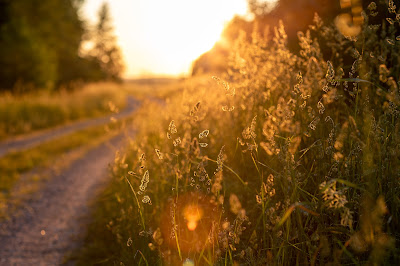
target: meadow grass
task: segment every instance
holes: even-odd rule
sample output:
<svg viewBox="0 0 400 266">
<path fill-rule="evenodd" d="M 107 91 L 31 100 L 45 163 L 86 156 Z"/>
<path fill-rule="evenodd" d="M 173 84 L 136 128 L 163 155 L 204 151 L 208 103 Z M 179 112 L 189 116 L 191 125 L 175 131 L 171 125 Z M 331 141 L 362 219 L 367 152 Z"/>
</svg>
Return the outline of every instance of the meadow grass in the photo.
<svg viewBox="0 0 400 266">
<path fill-rule="evenodd" d="M 143 265 L 332 265 L 347 264 L 396 265 L 400 263 L 399 209 L 400 169 L 400 106 L 398 61 L 400 49 L 395 24 L 369 25 L 369 18 L 375 14 L 376 4 L 363 13 L 365 25 L 356 30 L 325 25 L 317 15 L 308 31 L 298 34 L 301 50 L 297 55 L 288 50 L 286 34 L 282 24 L 272 36 L 261 36 L 255 31 L 249 42 L 244 34 L 237 40 L 229 61 L 230 69 L 225 76 L 187 82 L 183 91 L 168 98 L 165 105 L 150 104 L 140 111 L 133 122 L 141 129 L 127 148 L 116 156 L 112 172 L 113 180 L 98 201 L 84 246 L 77 256 L 78 265 L 96 264 Z M 331 51 L 329 60 L 324 59 L 322 46 Z M 389 15 L 398 20 L 389 4 Z M 358 32 L 356 37 L 347 32 Z"/>
<path fill-rule="evenodd" d="M 134 96 L 137 100 L 156 99 L 164 100 L 167 98 L 183 90 L 186 81 L 182 78 L 148 78 L 146 79 L 141 79 L 127 80 L 121 85 L 121 89 L 125 91 L 130 95 Z"/>
<path fill-rule="evenodd" d="M 19 135 L 33 132 L 39 130 L 53 127 L 77 120 L 87 118 L 92 118 L 112 113 L 110 106 L 120 109 L 124 108 L 125 104 L 126 92 L 119 84 L 107 83 L 95 83 L 87 85 L 80 89 L 72 92 L 60 91 L 51 93 L 46 91 L 33 92 L 25 94 L 11 94 L 7 93 L 0 95 L 0 140 Z"/>
<path fill-rule="evenodd" d="M 0 168 L 2 171 L 0 178 L 0 218 L 3 218 L 10 214 L 6 209 L 11 200 L 14 208 L 23 203 L 17 201 L 22 198 L 27 198 L 28 195 L 15 195 L 18 194 L 31 194 L 39 188 L 40 182 L 44 181 L 47 177 L 43 172 L 47 169 L 56 169 L 59 167 L 66 167 L 66 165 L 56 165 L 57 159 L 71 151 L 79 149 L 80 153 L 119 134 L 131 117 L 122 121 L 112 122 L 106 125 L 96 126 L 70 134 L 61 137 L 22 151 L 8 153 L 4 156 L 0 158 Z M 25 174 L 29 176 L 29 178 L 21 180 L 20 177 Z M 19 190 L 14 190 L 15 186 L 19 186 Z M 34 169 L 36 173 L 28 173 Z M 65 162 L 66 158 L 61 161 Z"/>
</svg>

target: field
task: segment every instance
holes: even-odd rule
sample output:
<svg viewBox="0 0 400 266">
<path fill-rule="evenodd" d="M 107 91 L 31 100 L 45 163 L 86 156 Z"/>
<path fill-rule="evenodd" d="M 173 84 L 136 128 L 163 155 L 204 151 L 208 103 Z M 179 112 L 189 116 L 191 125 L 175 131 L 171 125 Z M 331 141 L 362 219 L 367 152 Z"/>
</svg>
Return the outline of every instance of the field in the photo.
<svg viewBox="0 0 400 266">
<path fill-rule="evenodd" d="M 114 108 L 122 109 L 125 105 L 125 99 L 126 93 L 119 85 L 108 83 L 98 83 L 85 86 L 74 92 L 60 91 L 50 93 L 45 91 L 33 92 L 22 95 L 6 93 L 0 95 L 0 140 L 25 134 L 62 125 L 82 119 L 98 117 L 107 114 L 111 114 Z"/>
<path fill-rule="evenodd" d="M 193 76 L 184 78 L 157 78 L 121 80 L 122 62 L 114 38 L 105 22 L 110 19 L 107 4 L 102 5 L 103 22 L 96 28 L 109 31 L 97 34 L 110 37 L 111 45 L 94 45 L 97 50 L 83 57 L 63 51 L 72 45 L 61 45 L 61 32 L 54 28 L 54 39 L 29 32 L 28 24 L 5 20 L 2 33 L 10 34 L 0 44 L 12 52 L 3 52 L 5 60 L 19 67 L 20 73 L 4 68 L 2 74 L 4 79 L 0 101 L 0 224 L 0 265 L 29 265 L 71 263 L 84 265 L 400 265 L 400 10 L 392 0 L 382 0 L 369 3 L 355 1 L 338 1 L 339 11 L 330 6 L 334 20 L 326 23 L 316 13 L 312 25 L 293 35 L 292 27 L 280 21 L 276 27 L 261 25 L 263 17 L 278 13 L 255 13 L 252 22 L 237 17 L 226 29 L 221 42 L 193 63 Z M 109 80 L 101 83 L 90 83 L 75 89 L 71 80 L 69 89 L 62 89 L 62 78 L 80 74 L 85 81 Z M 24 14 L 29 1 L 6 5 L 8 14 Z M 76 53 L 84 37 L 77 14 L 75 38 Z M 32 64 L 12 56 L 13 47 L 28 57 L 36 55 Z M 32 139 L 31 145 L 12 148 L 7 144 Z M 58 21 L 55 16 L 37 28 L 47 29 Z M 47 51 L 47 43 L 60 45 L 54 55 Z M 280 0 L 276 10 L 290 4 L 289 0 Z M 42 12 L 52 9 L 51 1 L 45 1 Z M 16 79 L 13 87 L 9 84 L 19 74 L 28 80 Z M 259 1 L 247 1 L 254 8 Z M 41 140 L 34 142 L 34 136 L 44 136 Z M 29 84 L 47 89 L 29 88 Z M 306 1 L 293 1 L 300 6 Z M 293 15 L 293 9 L 284 15 Z"/>
<path fill-rule="evenodd" d="M 394 22 L 383 29 L 367 23 L 375 7 L 371 6 L 359 37 L 346 36 L 338 28 L 324 24 L 317 15 L 308 32 L 298 33 L 301 50 L 298 54 L 288 50 L 284 24 L 277 28 L 273 36 L 261 37 L 255 30 L 250 41 L 243 35 L 238 40 L 228 63 L 230 67 L 227 75 L 199 77 L 183 81 L 183 89 L 171 94 L 165 93 L 166 103 L 148 102 L 136 115 L 133 124 L 138 125 L 138 133 L 116 157 L 111 172 L 113 180 L 97 202 L 84 247 L 75 257 L 80 265 L 94 264 L 147 265 L 335 265 L 343 264 L 395 265 L 400 262 L 400 240 L 399 233 L 400 183 L 399 61 L 400 47 Z M 332 52 L 329 61 L 324 60 L 322 46 Z"/>
</svg>

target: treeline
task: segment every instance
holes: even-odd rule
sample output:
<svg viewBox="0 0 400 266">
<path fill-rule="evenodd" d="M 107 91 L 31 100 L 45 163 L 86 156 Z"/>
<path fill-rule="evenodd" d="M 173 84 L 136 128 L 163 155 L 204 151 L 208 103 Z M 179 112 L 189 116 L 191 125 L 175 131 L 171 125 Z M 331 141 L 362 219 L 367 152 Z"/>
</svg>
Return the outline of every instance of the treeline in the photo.
<svg viewBox="0 0 400 266">
<path fill-rule="evenodd" d="M 298 33 L 300 31 L 306 32 L 313 23 L 316 12 L 322 20 L 328 24 L 334 23 L 339 14 L 348 14 L 352 16 L 346 23 L 348 27 L 357 26 L 363 18 L 362 12 L 369 14 L 369 6 L 372 1 L 368 0 L 341 1 L 337 0 L 279 0 L 276 5 L 272 5 L 268 2 L 263 0 L 247 0 L 249 9 L 254 18 L 249 21 L 240 17 L 236 17 L 230 21 L 222 34 L 222 41 L 216 43 L 214 47 L 209 51 L 200 56 L 193 64 L 192 69 L 192 74 L 196 75 L 204 73 L 210 73 L 214 74 L 227 72 L 228 67 L 227 60 L 241 31 L 245 33 L 248 40 L 252 40 L 252 33 L 256 29 L 261 36 L 273 36 L 275 27 L 279 26 L 279 21 L 282 21 L 287 35 L 287 45 L 291 52 L 298 53 L 300 49 Z M 368 19 L 371 23 L 378 24 L 385 24 L 389 25 L 385 18 L 389 16 L 388 10 L 384 8 L 388 3 L 384 0 L 377 0 L 377 6 L 376 15 Z M 334 53 L 339 52 L 327 47 L 321 47 L 325 60 L 332 60 Z M 342 52 L 346 50 L 344 46 Z"/>
<path fill-rule="evenodd" d="M 281 0 L 275 5 L 263 0 L 247 0 L 250 13 L 253 15 L 253 19 L 249 21 L 241 17 L 236 17 L 230 21 L 222 34 L 222 41 L 216 43 L 212 49 L 201 56 L 193 63 L 192 72 L 193 75 L 204 73 L 225 73 L 228 67 L 227 62 L 227 58 L 241 32 L 245 33 L 248 40 L 251 40 L 252 32 L 256 27 L 261 37 L 273 33 L 274 27 L 278 26 L 280 20 L 285 26 L 285 30 L 288 37 L 288 47 L 293 50 L 299 49 L 298 44 L 297 32 L 305 30 L 312 22 L 316 12 L 325 20 L 331 21 L 340 10 L 339 1 L 325 0 L 316 1 L 312 0 Z"/>
<path fill-rule="evenodd" d="M 117 45 L 113 36 L 113 30 L 110 24 L 111 20 L 107 5 L 104 4 L 99 12 L 99 21 L 95 28 L 91 28 L 78 14 L 80 8 L 83 2 L 82 0 L 20 0 L 16 1 L 8 0 L 0 0 L 0 90 L 16 90 L 16 88 L 39 88 L 54 89 L 70 86 L 78 81 L 93 81 L 107 79 L 117 80 L 122 70 L 122 59 Z M 83 42 L 91 43 L 91 49 L 83 50 L 81 46 Z"/>
</svg>

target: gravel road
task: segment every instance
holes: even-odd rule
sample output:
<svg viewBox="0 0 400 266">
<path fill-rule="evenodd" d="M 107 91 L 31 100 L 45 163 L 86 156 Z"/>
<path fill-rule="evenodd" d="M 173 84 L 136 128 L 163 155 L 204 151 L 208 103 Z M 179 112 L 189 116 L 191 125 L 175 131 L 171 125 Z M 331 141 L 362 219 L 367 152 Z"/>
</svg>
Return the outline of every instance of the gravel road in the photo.
<svg viewBox="0 0 400 266">
<path fill-rule="evenodd" d="M 85 233 L 89 211 L 89 202 L 95 198 L 96 194 L 109 180 L 108 169 L 109 163 L 114 161 L 115 151 L 123 145 L 123 141 L 127 139 L 125 135 L 121 134 L 90 150 L 82 157 L 74 161 L 60 174 L 54 175 L 29 201 L 25 203 L 24 208 L 17 212 L 9 220 L 0 222 L 0 266 L 11 265 L 59 265 L 63 263 L 66 255 L 80 246 Z M 66 134 L 92 126 L 104 124 L 110 121 L 110 116 L 78 122 L 19 139 L 0 143 L 0 156 L 12 150 L 22 150 Z M 113 116 L 119 120 L 132 114 L 139 104 L 137 100 L 129 97 L 127 107 L 120 113 Z M 74 262 L 68 262 L 70 266 Z"/>
<path fill-rule="evenodd" d="M 113 161 L 116 148 L 121 146 L 124 137 L 122 134 L 91 150 L 86 155 L 72 163 L 64 172 L 50 179 L 43 189 L 28 203 L 18 216 L 0 224 L 0 265 L 58 265 L 62 263 L 65 255 L 79 246 L 85 231 L 85 223 L 83 222 L 89 213 L 88 202 L 95 197 L 96 193 L 108 180 L 107 170 L 109 163 Z"/>
<path fill-rule="evenodd" d="M 94 119 L 90 119 L 72 123 L 70 124 L 47 130 L 27 136 L 22 136 L 18 138 L 7 140 L 0 142 L 0 157 L 11 151 L 16 151 L 32 147 L 39 144 L 52 139 L 80 130 L 94 126 L 109 123 L 111 117 L 118 119 L 122 119 L 129 116 L 136 109 L 140 102 L 131 97 L 127 97 L 127 104 L 125 109 L 118 113 Z"/>
</svg>

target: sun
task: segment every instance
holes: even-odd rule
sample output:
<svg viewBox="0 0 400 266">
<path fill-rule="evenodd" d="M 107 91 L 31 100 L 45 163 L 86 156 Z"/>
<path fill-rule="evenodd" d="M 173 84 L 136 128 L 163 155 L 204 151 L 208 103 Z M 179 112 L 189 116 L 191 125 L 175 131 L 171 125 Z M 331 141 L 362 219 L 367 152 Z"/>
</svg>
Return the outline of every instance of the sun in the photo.
<svg viewBox="0 0 400 266">
<path fill-rule="evenodd" d="M 167 1 L 163 0 L 134 1 L 128 0 L 119 0 L 117 1 L 109 1 L 111 11 L 114 22 L 115 31 L 126 62 L 126 77 L 138 76 L 147 73 L 159 75 L 174 75 L 189 74 L 192 62 L 202 54 L 209 50 L 219 39 L 225 25 L 235 14 L 244 15 L 247 11 L 247 0 L 171 0 Z M 96 0 L 88 0 L 85 6 L 87 16 L 91 17 L 92 22 L 96 20 Z"/>
<path fill-rule="evenodd" d="M 210 0 L 198 1 L 186 1 L 172 0 L 170 1 L 160 1 L 158 8 L 153 10 L 153 18 L 148 21 L 147 26 L 148 32 L 143 41 L 146 45 L 148 53 L 153 55 L 149 63 L 154 71 L 164 71 L 170 74 L 181 73 L 187 73 L 190 68 L 191 62 L 203 53 L 212 48 L 214 44 L 218 41 L 225 24 L 234 14 L 239 12 L 238 8 L 226 1 L 214 1 Z M 245 6 L 241 6 L 246 10 Z"/>
</svg>

